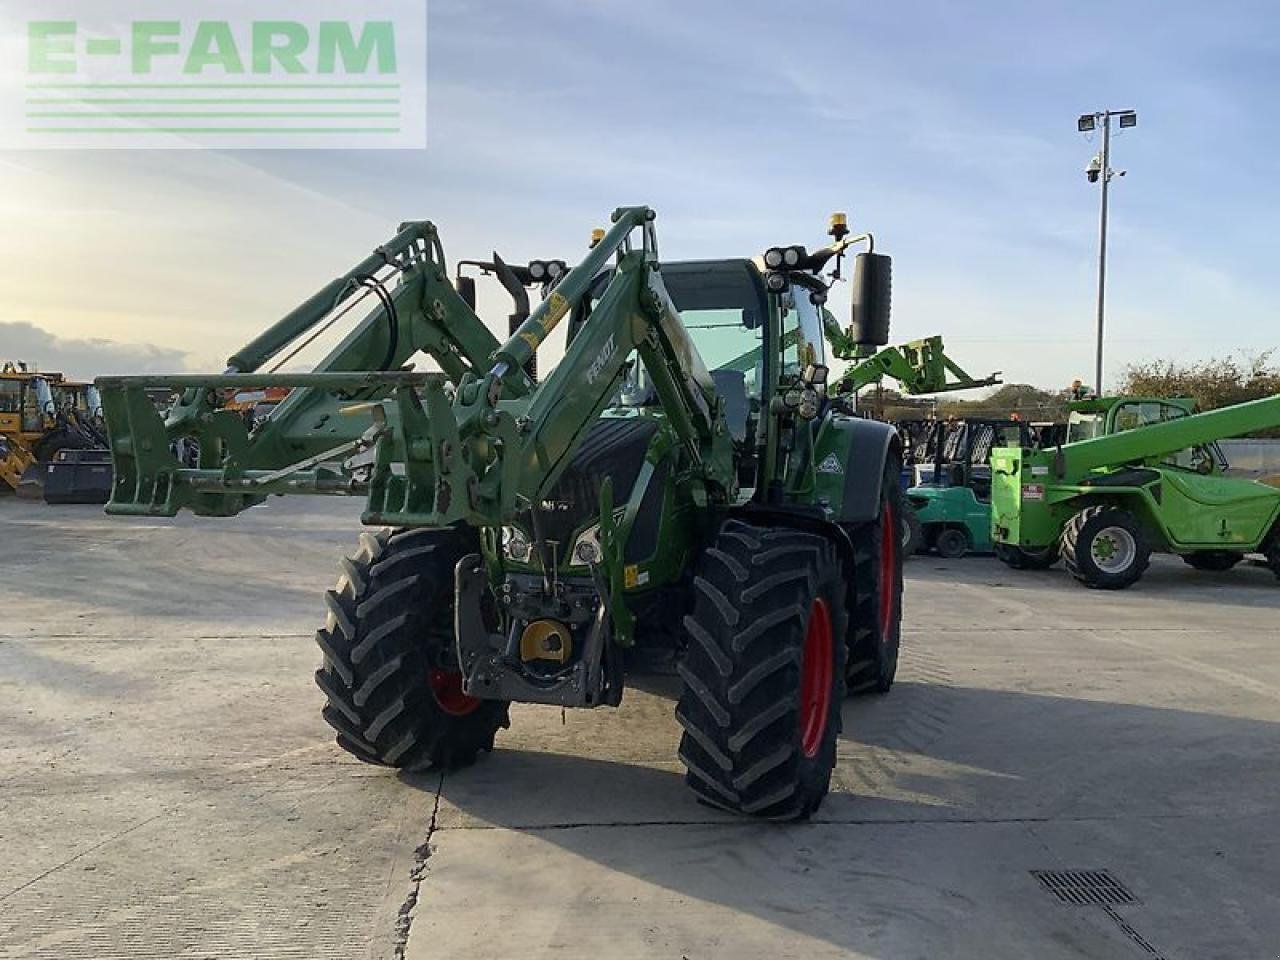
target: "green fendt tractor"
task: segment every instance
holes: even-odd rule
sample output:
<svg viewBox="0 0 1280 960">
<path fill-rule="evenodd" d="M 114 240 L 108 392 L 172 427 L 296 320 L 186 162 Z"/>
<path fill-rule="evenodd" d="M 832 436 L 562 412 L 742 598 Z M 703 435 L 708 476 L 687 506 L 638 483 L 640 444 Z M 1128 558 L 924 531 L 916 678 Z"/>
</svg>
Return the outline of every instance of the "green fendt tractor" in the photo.
<svg viewBox="0 0 1280 960">
<path fill-rule="evenodd" d="M 328 620 L 316 635 L 324 660 L 316 675 L 339 745 L 364 761 L 405 768 L 462 765 L 491 748 L 513 701 L 583 707 L 619 704 L 630 672 L 674 667 L 684 684 L 675 713 L 684 730 L 679 749 L 691 788 L 708 803 L 747 814 L 785 819 L 809 816 L 827 793 L 846 690 L 889 690 L 898 657 L 902 561 L 897 539 L 899 444 L 892 427 L 842 414 L 828 401 L 821 304 L 856 238 L 834 217 L 831 245 L 812 253 L 799 246 L 772 248 L 758 259 L 660 262 L 650 208 L 622 208 L 577 267 L 542 260 L 516 269 L 497 258 L 480 265 L 514 294 L 513 335 L 500 344 L 476 315 L 470 276 L 451 284 L 436 227 L 416 221 L 237 353 L 225 375 L 100 378 L 117 478 L 108 513 L 170 516 L 183 507 L 203 515 L 230 516 L 281 492 L 364 495 L 367 532 L 327 598 Z M 851 337 L 872 346 L 888 341 L 890 258 L 864 251 L 853 258 Z M 359 303 L 363 295 L 377 304 L 311 374 L 255 372 Z M 291 386 L 292 392 L 249 431 L 242 417 L 218 407 L 230 389 Z M 568 329 L 565 355 L 535 383 L 528 364 L 559 323 Z M 182 395 L 162 421 L 145 391 L 156 385 Z M 198 464 L 187 467 L 169 451 L 178 439 L 196 440 Z M 530 313 L 524 288 L 540 285 L 545 298 Z M 424 352 L 437 371 L 407 369 Z"/>
<path fill-rule="evenodd" d="M 1223 475 L 1224 463 L 1215 441 L 1280 426 L 1280 395 L 1205 413 L 1193 413 L 1192 401 L 1127 397 L 1088 400 L 1073 404 L 1066 444 L 1045 449 L 999 448 L 992 452 L 993 492 L 992 530 L 998 556 L 1011 567 L 1048 567 L 1060 556 L 1071 573 L 1088 587 L 1119 590 L 1135 583 L 1147 569 L 1152 551 L 1174 552 L 1198 570 L 1228 570 L 1250 553 L 1261 553 L 1280 577 L 1280 489 L 1250 480 Z"/>
</svg>

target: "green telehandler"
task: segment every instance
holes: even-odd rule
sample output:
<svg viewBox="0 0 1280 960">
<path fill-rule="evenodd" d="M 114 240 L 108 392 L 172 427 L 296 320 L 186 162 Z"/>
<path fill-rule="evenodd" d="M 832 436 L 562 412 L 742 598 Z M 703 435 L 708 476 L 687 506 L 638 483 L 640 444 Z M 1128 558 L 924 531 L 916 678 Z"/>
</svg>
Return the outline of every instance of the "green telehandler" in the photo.
<svg viewBox="0 0 1280 960">
<path fill-rule="evenodd" d="M 472 277 L 450 283 L 436 227 L 417 221 L 236 353 L 222 375 L 100 378 L 116 481 L 107 512 L 119 515 L 234 515 L 276 493 L 363 495 L 366 532 L 326 598 L 327 620 L 316 636 L 324 661 L 316 676 L 338 744 L 361 760 L 403 768 L 464 765 L 491 748 L 513 701 L 585 708 L 619 704 L 627 678 L 645 670 L 676 671 L 684 683 L 676 709 L 687 782 L 702 801 L 744 814 L 787 820 L 809 816 L 827 794 L 846 691 L 888 691 L 897 668 L 903 562 L 897 539 L 899 440 L 890 426 L 842 414 L 825 396 L 826 367 L 821 306 L 856 238 L 834 217 L 826 248 L 775 247 L 755 259 L 661 262 L 651 208 L 622 207 L 577 266 L 552 272 L 542 260 L 517 271 L 497 257 L 480 265 L 513 294 L 512 336 L 500 343 L 475 314 Z M 852 338 L 873 347 L 888 342 L 890 258 L 865 250 L 852 256 Z M 376 305 L 311 373 L 284 373 L 264 368 L 370 297 Z M 290 394 L 253 427 L 218 403 L 230 390 L 290 386 Z M 566 353 L 536 381 L 530 363 L 549 333 L 563 321 L 567 331 Z M 165 420 L 158 415 L 146 392 L 156 386 L 181 391 Z M 194 440 L 196 465 L 182 464 L 170 450 L 179 439 Z M 545 298 L 531 311 L 522 289 L 539 284 Z M 409 369 L 424 352 L 436 370 Z"/>
<path fill-rule="evenodd" d="M 1198 414 L 1191 400 L 1130 397 L 1101 398 L 1073 403 L 1066 444 L 1041 450 L 1008 447 L 992 450 L 992 531 L 998 557 L 1013 568 L 1049 567 L 1060 557 L 1075 578 L 1093 589 L 1123 589 L 1138 581 L 1148 567 L 1152 551 L 1175 553 L 1196 569 L 1223 571 L 1234 566 L 1251 553 L 1261 553 L 1280 578 L 1280 489 L 1259 482 L 1224 475 L 1225 462 L 1215 441 L 1280 426 L 1280 395 Z"/>
</svg>

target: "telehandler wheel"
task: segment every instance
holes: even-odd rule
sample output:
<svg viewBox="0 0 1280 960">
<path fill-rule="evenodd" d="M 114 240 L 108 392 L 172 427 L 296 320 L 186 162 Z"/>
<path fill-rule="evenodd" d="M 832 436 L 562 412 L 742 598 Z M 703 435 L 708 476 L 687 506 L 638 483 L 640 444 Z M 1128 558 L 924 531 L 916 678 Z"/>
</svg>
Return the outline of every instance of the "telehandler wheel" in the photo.
<svg viewBox="0 0 1280 960">
<path fill-rule="evenodd" d="M 1278 579 L 1280 579 L 1280 531 L 1277 531 L 1268 547 L 1264 550 L 1268 565 Z"/>
<path fill-rule="evenodd" d="M 879 518 L 848 530 L 854 549 L 853 587 L 855 596 L 847 642 L 849 649 L 846 685 L 849 693 L 886 692 L 891 688 L 896 672 L 900 644 L 903 574 L 903 554 L 890 532 L 894 530 L 895 519 L 906 508 L 898 481 L 897 462 L 892 457 L 886 465 L 881 487 Z"/>
<path fill-rule="evenodd" d="M 474 699 L 464 694 L 453 648 L 454 567 L 459 558 L 478 549 L 474 532 L 462 530 L 413 529 L 362 534 L 358 553 L 342 561 L 343 572 L 336 587 L 326 593 L 327 623 L 315 636 L 325 658 L 314 679 L 328 699 L 321 715 L 337 732 L 337 744 L 363 761 L 407 769 L 465 766 L 482 750 L 491 751 L 496 730 L 509 726 L 507 702 Z"/>
<path fill-rule="evenodd" d="M 1182 560 L 1190 566 L 1197 570 L 1215 572 L 1229 571 L 1244 559 L 1244 554 L 1222 550 L 1206 550 L 1183 555 Z"/>
<path fill-rule="evenodd" d="M 1080 511 L 1067 523 L 1062 536 L 1062 554 L 1066 568 L 1075 578 L 1091 588 L 1113 590 L 1124 589 L 1138 581 L 1149 566 L 1151 551 L 1139 523 L 1130 512 L 1110 506 L 1093 506 Z"/>
<path fill-rule="evenodd" d="M 686 781 L 702 801 L 735 812 L 774 819 L 802 819 L 815 812 L 828 790 L 841 723 L 846 647 L 841 641 L 847 629 L 845 572 L 832 543 L 821 536 L 791 529 L 758 527 L 733 519 L 724 522 L 713 543 L 702 553 L 694 579 L 695 605 L 683 622 L 689 647 L 677 670 L 685 684 L 675 714 L 684 731 L 678 753 L 687 770 Z"/>
<path fill-rule="evenodd" d="M 1012 569 L 1031 570 L 1045 570 L 1055 565 L 1060 558 L 1060 547 L 1058 542 L 1038 550 L 1032 550 L 1008 544 L 996 544 L 995 549 L 996 558 Z"/>
</svg>

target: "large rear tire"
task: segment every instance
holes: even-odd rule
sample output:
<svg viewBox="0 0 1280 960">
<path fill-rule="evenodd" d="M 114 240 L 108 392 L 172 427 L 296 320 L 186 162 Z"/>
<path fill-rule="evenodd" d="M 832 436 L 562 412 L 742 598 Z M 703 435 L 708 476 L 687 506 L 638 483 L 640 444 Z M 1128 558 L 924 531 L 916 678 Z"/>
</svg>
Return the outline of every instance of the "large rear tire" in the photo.
<svg viewBox="0 0 1280 960">
<path fill-rule="evenodd" d="M 1149 566 L 1151 551 L 1137 518 L 1127 511 L 1113 506 L 1092 506 L 1080 511 L 1067 523 L 1062 536 L 1062 554 L 1065 566 L 1076 579 L 1093 589 L 1117 590 L 1126 588 L 1138 581 Z"/>
<path fill-rule="evenodd" d="M 463 694 L 453 641 L 454 566 L 460 557 L 477 549 L 474 532 L 461 530 L 415 529 L 362 534 L 359 551 L 342 562 L 343 571 L 336 587 L 326 593 L 327 623 L 315 636 L 325 661 L 314 677 L 328 700 L 321 715 L 337 733 L 337 744 L 363 761 L 407 769 L 462 766 L 471 763 L 479 751 L 492 751 L 496 730 L 509 725 L 507 702 L 474 699 Z"/>
<path fill-rule="evenodd" d="M 907 509 L 897 480 L 898 464 L 896 457 L 890 457 L 885 466 L 878 518 L 848 530 L 854 549 L 853 583 L 855 598 L 848 636 L 849 649 L 846 685 L 850 693 L 876 692 L 885 693 L 891 688 L 896 672 L 900 645 L 903 578 L 903 554 L 893 534 L 900 511 Z"/>
<path fill-rule="evenodd" d="M 689 648 L 677 668 L 685 685 L 675 715 L 684 730 L 678 753 L 687 770 L 686 782 L 702 801 L 738 813 L 787 821 L 811 816 L 828 792 L 840 729 L 846 649 L 841 640 L 847 628 L 845 573 L 832 543 L 819 535 L 786 528 L 765 528 L 729 519 L 703 554 L 694 581 L 694 610 L 683 620 Z"/>
</svg>

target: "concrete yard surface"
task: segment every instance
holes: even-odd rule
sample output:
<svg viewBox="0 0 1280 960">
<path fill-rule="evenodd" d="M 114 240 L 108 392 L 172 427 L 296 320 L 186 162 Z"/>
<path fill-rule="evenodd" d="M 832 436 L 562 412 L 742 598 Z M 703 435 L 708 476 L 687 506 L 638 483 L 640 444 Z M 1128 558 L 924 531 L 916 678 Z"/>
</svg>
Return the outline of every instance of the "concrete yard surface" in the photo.
<svg viewBox="0 0 1280 960">
<path fill-rule="evenodd" d="M 905 639 L 898 682 L 889 694 L 848 700 L 832 794 L 810 824 L 749 823 L 697 804 L 682 783 L 670 683 L 654 680 L 629 691 L 619 711 L 516 707 L 495 751 L 467 770 L 403 775 L 357 763 L 334 747 L 311 676 L 320 656 L 310 636 L 324 618 L 320 597 L 359 532 L 357 501 L 276 501 L 231 520 L 134 520 L 0 499 L 0 610 L 0 957 L 81 958 L 690 958 L 1141 958 L 1245 960 L 1280 956 L 1280 582 L 1257 566 L 1212 575 L 1160 557 L 1140 585 L 1118 595 L 1084 590 L 1061 571 L 1011 572 L 990 558 L 913 558 L 907 566 Z M 1067 871 L 1066 881 L 1108 880 L 1088 904 L 1061 901 L 1042 871 Z"/>
</svg>

